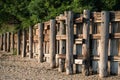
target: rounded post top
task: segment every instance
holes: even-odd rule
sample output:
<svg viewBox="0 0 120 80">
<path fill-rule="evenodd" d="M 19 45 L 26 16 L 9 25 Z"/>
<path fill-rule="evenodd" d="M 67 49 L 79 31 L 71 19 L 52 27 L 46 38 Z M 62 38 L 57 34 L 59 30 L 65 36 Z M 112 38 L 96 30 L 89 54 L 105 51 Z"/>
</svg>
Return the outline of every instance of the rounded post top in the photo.
<svg viewBox="0 0 120 80">
<path fill-rule="evenodd" d="M 83 13 L 83 17 L 86 18 L 90 18 L 90 10 L 84 10 Z"/>
</svg>

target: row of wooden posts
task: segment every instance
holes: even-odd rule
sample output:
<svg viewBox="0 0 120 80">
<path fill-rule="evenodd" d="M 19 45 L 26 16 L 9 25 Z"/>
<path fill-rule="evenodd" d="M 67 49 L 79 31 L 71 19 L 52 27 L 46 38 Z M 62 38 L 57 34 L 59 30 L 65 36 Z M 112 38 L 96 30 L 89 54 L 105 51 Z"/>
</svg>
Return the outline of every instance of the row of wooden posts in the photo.
<svg viewBox="0 0 120 80">
<path fill-rule="evenodd" d="M 76 59 L 75 61 L 75 57 L 79 57 L 74 55 L 74 51 L 73 49 L 75 40 L 74 42 L 75 35 L 74 37 L 74 27 L 73 27 L 75 22 L 74 15 L 72 11 L 65 12 L 65 13 L 63 16 L 62 13 L 59 17 L 59 22 L 60 26 L 59 35 L 61 35 L 62 36 L 57 36 L 56 33 L 56 23 L 58 18 L 54 19 L 51 19 L 49 22 L 50 31 L 49 34 L 49 54 L 50 66 L 51 68 L 55 68 L 58 67 L 58 71 L 63 72 L 65 68 L 66 74 L 73 74 L 73 63 L 82 65 L 82 71 L 83 75 L 90 75 L 90 63 L 92 59 L 91 60 L 90 49 L 90 27 L 91 19 L 90 12 L 89 10 L 85 10 L 84 9 L 82 18 L 80 18 L 76 21 L 83 21 L 83 29 L 82 38 L 79 38 L 78 40 L 78 44 L 82 44 L 82 59 Z M 108 65 L 108 52 L 109 34 L 109 25 L 110 19 L 109 12 L 107 11 L 102 11 L 100 15 L 101 15 L 100 41 L 100 53 L 99 51 L 100 56 L 99 63 L 100 61 L 99 68 L 99 75 L 100 77 L 104 77 L 108 76 L 108 69 L 107 71 Z M 26 57 L 27 53 L 26 54 L 27 44 L 27 39 L 26 41 L 27 34 L 26 30 L 22 30 L 22 45 L 21 47 L 20 31 L 17 32 L 17 39 L 14 39 L 14 34 L 13 32 L 9 32 L 1 34 L 0 37 L 1 42 L 0 43 L 0 49 L 8 52 L 10 51 L 14 51 L 14 48 L 15 40 L 17 40 L 17 54 L 20 55 L 21 53 L 22 57 Z M 45 53 L 44 52 L 44 44 L 43 46 L 45 34 L 44 33 L 44 25 L 46 24 L 40 23 L 37 24 L 38 28 L 38 62 L 42 63 L 43 62 L 44 62 Z M 34 53 L 33 52 L 33 41 L 34 43 L 33 36 L 33 28 L 31 25 L 29 28 L 29 37 L 28 41 L 29 45 L 29 58 L 33 58 Z M 56 54 L 57 50 L 56 49 L 56 39 L 59 38 L 59 54 Z M 10 36 L 11 34 L 11 38 L 10 40 Z M 22 52 L 21 50 L 22 47 Z M 63 39 L 64 38 L 66 39 Z"/>
</svg>

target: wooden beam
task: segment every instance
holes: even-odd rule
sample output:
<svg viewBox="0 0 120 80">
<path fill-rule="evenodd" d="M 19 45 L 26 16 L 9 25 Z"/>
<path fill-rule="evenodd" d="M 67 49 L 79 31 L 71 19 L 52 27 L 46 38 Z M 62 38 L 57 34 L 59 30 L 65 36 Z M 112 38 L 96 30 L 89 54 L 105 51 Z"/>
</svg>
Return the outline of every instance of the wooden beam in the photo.
<svg viewBox="0 0 120 80">
<path fill-rule="evenodd" d="M 1 34 L 1 41 L 0 46 L 0 50 L 3 50 L 3 34 Z"/>
<path fill-rule="evenodd" d="M 116 22 L 120 21 L 120 11 L 113 11 L 115 12 L 110 12 L 110 17 L 111 15 L 110 19 L 111 17 L 110 21 L 112 22 Z"/>
<path fill-rule="evenodd" d="M 74 34 L 73 29 L 73 12 L 71 11 L 69 11 L 67 15 L 66 26 L 66 74 L 69 74 L 67 75 L 72 74 L 73 74 L 73 44 L 74 40 L 73 42 L 74 37 L 73 32 Z"/>
<path fill-rule="evenodd" d="M 120 62 L 120 56 L 108 56 L 108 60 L 111 61 L 116 61 Z M 64 54 L 56 54 L 56 58 L 61 59 L 66 59 L 66 55 Z M 98 55 L 94 56 L 92 55 L 90 58 L 93 60 L 98 60 L 99 61 L 100 60 L 100 56 L 99 55 L 97 56 Z M 73 55 L 73 58 L 76 59 L 83 59 L 83 56 L 81 55 Z"/>
<path fill-rule="evenodd" d="M 23 43 L 22 47 L 23 45 L 22 49 L 23 47 L 22 52 L 22 57 L 26 57 L 26 44 L 27 46 L 26 39 L 26 30 L 24 28 L 22 32 L 23 41 L 21 42 L 23 42 L 22 45 Z"/>
<path fill-rule="evenodd" d="M 109 12 L 105 11 L 102 11 L 101 14 L 102 23 L 101 24 L 101 30 L 100 34 L 101 32 L 101 37 L 100 50 L 100 61 L 99 72 L 99 76 L 102 77 L 106 77 L 108 74 L 107 68 L 108 64 L 107 66 L 108 60 L 108 49 L 109 35 Z"/>
<path fill-rule="evenodd" d="M 83 21 L 83 16 L 82 16 L 78 18 L 76 18 L 74 22 L 77 23 L 82 23 Z"/>
<path fill-rule="evenodd" d="M 38 36 L 38 45 L 39 43 L 38 47 L 38 51 L 39 53 L 38 58 L 38 62 L 41 62 L 39 63 L 43 62 L 43 31 L 44 27 L 42 23 L 39 23 L 38 26 L 38 31 L 39 29 Z"/>
<path fill-rule="evenodd" d="M 56 36 L 55 29 L 55 25 L 56 21 L 53 19 L 51 19 L 50 22 L 50 50 L 49 48 L 50 52 L 50 66 L 51 68 L 55 68 L 56 67 L 55 54 L 56 49 L 55 48 L 55 42 Z"/>
<path fill-rule="evenodd" d="M 74 64 L 83 64 L 83 59 L 75 59 Z"/>
<path fill-rule="evenodd" d="M 101 37 L 101 35 L 99 34 L 91 34 L 91 39 L 100 39 Z"/>
<path fill-rule="evenodd" d="M 59 54 L 65 54 L 66 51 L 66 45 L 65 44 L 66 44 L 65 40 L 62 39 L 60 39 L 60 41 L 59 41 Z M 65 26 L 64 26 L 64 22 L 63 21 L 60 21 L 60 28 L 59 29 L 60 29 L 60 37 L 66 39 L 66 35 L 64 35 L 65 34 Z M 65 61 L 64 59 L 59 59 L 59 68 L 58 69 L 59 72 L 63 72 L 64 71 Z M 63 36 L 64 35 L 64 36 Z"/>
<path fill-rule="evenodd" d="M 89 51 L 90 53 L 89 46 L 90 41 L 89 43 L 90 39 L 89 31 L 90 29 L 90 11 L 88 10 L 84 10 L 83 15 L 83 16 L 86 20 L 83 24 L 83 39 L 85 40 L 83 45 L 82 46 L 82 50 L 83 60 L 82 71 L 83 75 L 88 76 L 89 74 L 90 60 L 90 55 Z"/>
<path fill-rule="evenodd" d="M 75 44 L 82 44 L 83 43 L 83 39 L 79 38 L 78 38 L 76 39 L 75 40 Z"/>
<path fill-rule="evenodd" d="M 93 21 L 94 22 L 101 22 L 101 12 L 94 12 L 92 13 Z"/>
<path fill-rule="evenodd" d="M 17 55 L 20 55 L 20 30 L 18 30 L 17 35 Z"/>
<path fill-rule="evenodd" d="M 114 38 L 119 39 L 120 37 L 120 33 L 113 33 L 115 34 L 111 34 L 111 38 Z"/>
<path fill-rule="evenodd" d="M 7 50 L 6 45 L 7 47 L 6 40 L 6 33 L 4 33 L 4 38 L 3 42 L 4 40 L 3 44 L 4 42 L 3 46 L 4 44 L 3 50 L 6 51 Z"/>
<path fill-rule="evenodd" d="M 10 52 L 10 32 L 7 32 L 7 52 Z"/>
<path fill-rule="evenodd" d="M 50 54 L 44 54 L 44 57 L 50 57 Z"/>
<path fill-rule="evenodd" d="M 31 25 L 29 28 L 29 57 L 30 59 L 33 58 L 33 27 Z"/>
<path fill-rule="evenodd" d="M 14 50 L 14 32 L 11 32 L 11 51 L 13 54 Z"/>
<path fill-rule="evenodd" d="M 66 16 L 62 15 L 58 16 L 57 15 L 56 20 L 62 21 L 65 21 L 66 20 Z"/>
<path fill-rule="evenodd" d="M 66 40 L 66 35 L 56 35 L 56 39 L 59 40 Z"/>
</svg>

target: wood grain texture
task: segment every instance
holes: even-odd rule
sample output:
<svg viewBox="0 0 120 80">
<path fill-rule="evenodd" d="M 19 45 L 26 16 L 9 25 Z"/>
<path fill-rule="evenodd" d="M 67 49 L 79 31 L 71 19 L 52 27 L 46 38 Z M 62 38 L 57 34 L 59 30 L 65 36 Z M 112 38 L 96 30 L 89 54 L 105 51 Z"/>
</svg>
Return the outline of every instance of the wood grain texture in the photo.
<svg viewBox="0 0 120 80">
<path fill-rule="evenodd" d="M 66 24 L 66 74 L 68 74 L 68 75 L 73 73 L 73 38 L 74 40 L 73 32 L 74 34 L 73 29 L 73 12 L 71 11 L 69 11 L 67 15 Z"/>
<path fill-rule="evenodd" d="M 85 18 L 85 22 L 83 24 L 83 38 L 85 41 L 83 45 L 82 46 L 82 50 L 83 60 L 82 71 L 83 75 L 88 76 L 89 75 L 89 71 L 90 61 L 89 63 L 90 59 L 89 48 L 89 37 L 90 23 L 90 11 L 88 10 L 84 10 L 83 17 Z"/>
<path fill-rule="evenodd" d="M 55 44 L 56 40 L 55 42 L 56 39 L 55 26 L 56 21 L 53 19 L 51 19 L 50 22 L 50 49 L 49 47 L 50 53 L 50 66 L 51 68 L 55 68 L 56 66 L 56 65 L 55 61 L 56 63 L 55 59 L 56 61 L 55 56 L 56 52 L 55 54 L 56 50 Z"/>
<path fill-rule="evenodd" d="M 44 61 L 43 58 L 43 31 L 44 27 L 42 23 L 39 23 L 38 26 L 38 48 L 39 46 L 38 50 L 39 54 L 38 55 L 38 62 L 43 62 Z"/>
<path fill-rule="evenodd" d="M 65 54 L 66 52 L 65 48 L 66 50 L 66 45 L 64 44 L 66 44 L 65 40 L 60 40 L 59 44 L 60 42 L 59 47 L 59 54 Z M 65 67 L 65 60 L 63 59 L 59 59 L 59 66 L 58 70 L 59 72 L 63 72 Z M 64 22 L 62 21 L 60 21 L 60 35 L 66 34 L 65 33 L 65 29 Z M 62 16 L 61 14 L 60 16 Z"/>
<path fill-rule="evenodd" d="M 33 58 L 33 27 L 31 25 L 29 28 L 29 58 Z"/>
<path fill-rule="evenodd" d="M 108 70 L 107 72 L 108 64 L 107 66 L 108 60 L 108 49 L 109 35 L 109 12 L 105 11 L 102 11 L 101 14 L 102 23 L 101 24 L 101 33 L 100 31 L 101 35 L 101 39 L 100 52 L 100 59 L 99 72 L 99 76 L 102 77 L 106 77 L 108 74 Z"/>
<path fill-rule="evenodd" d="M 23 40 L 22 45 L 23 43 L 22 47 L 23 45 L 22 50 L 22 57 L 26 57 L 26 46 L 27 48 L 26 44 L 27 46 L 26 39 L 26 31 L 27 30 L 23 29 L 22 34 Z"/>
</svg>

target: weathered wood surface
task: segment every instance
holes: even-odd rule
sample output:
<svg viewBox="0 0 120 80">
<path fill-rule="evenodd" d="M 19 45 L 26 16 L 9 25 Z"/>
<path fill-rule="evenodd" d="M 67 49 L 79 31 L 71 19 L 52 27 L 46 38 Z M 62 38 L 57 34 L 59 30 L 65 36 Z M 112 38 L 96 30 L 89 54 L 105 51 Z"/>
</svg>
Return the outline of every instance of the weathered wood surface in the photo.
<svg viewBox="0 0 120 80">
<path fill-rule="evenodd" d="M 20 30 L 18 30 L 17 35 L 17 55 L 20 55 Z"/>
<path fill-rule="evenodd" d="M 0 35 L 1 36 L 0 40 L 1 38 L 0 43 L 1 41 L 0 46 L 0 50 L 3 50 L 3 34 Z"/>
<path fill-rule="evenodd" d="M 55 42 L 56 38 L 55 25 L 56 21 L 53 19 L 51 19 L 50 22 L 50 49 L 49 47 L 50 53 L 50 66 L 51 68 L 55 68 L 56 66 L 56 62 L 55 59 L 56 61 L 55 56 L 56 49 L 55 44 L 56 40 Z"/>
<path fill-rule="evenodd" d="M 69 11 L 67 15 L 66 24 L 66 74 L 73 74 L 73 41 L 74 37 L 73 32 L 74 34 L 73 29 L 73 12 Z"/>
<path fill-rule="evenodd" d="M 66 50 L 65 40 L 60 40 L 60 42 L 59 47 L 60 45 L 59 50 L 59 54 L 65 54 L 66 53 L 65 48 Z M 63 72 L 65 67 L 65 60 L 63 59 L 59 59 L 59 66 L 58 71 Z M 60 35 L 66 34 L 65 33 L 65 29 L 64 22 L 62 21 L 60 21 Z M 61 16 L 62 16 L 62 15 L 61 14 Z"/>
<path fill-rule="evenodd" d="M 109 34 L 109 12 L 106 11 L 102 11 L 101 14 L 102 21 L 101 26 L 101 33 L 100 31 L 101 35 L 101 39 L 100 52 L 100 59 L 99 72 L 99 76 L 102 77 L 106 77 L 108 74 L 107 68 L 108 66 L 107 64 L 108 60 L 108 48 Z"/>
<path fill-rule="evenodd" d="M 89 18 L 90 20 L 90 11 L 88 10 L 84 10 L 83 18 L 84 17 L 85 18 L 85 22 L 83 24 L 83 38 L 85 41 L 85 42 L 82 46 L 82 50 L 83 60 L 82 71 L 83 75 L 84 75 L 88 76 L 89 74 L 90 60 L 89 46 L 89 35 L 90 23 Z"/>
<path fill-rule="evenodd" d="M 38 51 L 39 49 L 38 53 L 39 51 L 38 58 L 38 62 L 43 62 L 44 61 L 43 58 L 43 54 L 44 56 L 43 51 L 43 31 L 44 27 L 42 23 L 38 23 L 38 31 L 39 29 L 38 36 Z"/>
<path fill-rule="evenodd" d="M 29 28 L 29 58 L 33 58 L 33 27 L 31 25 Z"/>
<path fill-rule="evenodd" d="M 4 33 L 4 38 L 3 42 L 4 40 L 3 44 L 4 42 L 3 46 L 4 44 L 3 50 L 6 51 L 7 51 L 7 45 L 6 41 L 7 43 L 6 33 Z"/>
<path fill-rule="evenodd" d="M 9 47 L 7 46 L 11 45 L 10 47 L 10 51 L 16 52 L 16 49 L 18 54 L 20 54 L 21 49 L 22 51 L 22 57 L 25 56 L 25 52 L 29 53 L 29 57 L 32 58 L 34 52 L 34 58 L 38 58 L 38 62 L 42 62 L 43 60 L 49 62 L 52 68 L 56 65 L 57 65 L 59 71 L 61 72 L 65 71 L 64 69 L 66 68 L 66 74 L 72 74 L 75 70 L 75 74 L 77 71 L 78 73 L 83 71 L 85 73 L 82 73 L 88 75 L 90 71 L 89 65 L 90 65 L 90 68 L 92 66 L 93 73 L 100 73 L 101 78 L 102 77 L 107 76 L 106 73 L 115 74 L 120 74 L 120 11 L 109 11 L 110 15 L 110 19 L 109 16 L 105 21 L 104 20 L 106 17 L 101 14 L 104 12 L 93 12 L 89 14 L 91 15 L 86 17 L 87 14 L 78 14 L 78 13 L 73 15 L 71 12 L 67 13 L 66 11 L 64 15 L 57 16 L 54 24 L 51 24 L 51 21 L 44 22 L 44 23 L 43 27 L 38 27 L 38 23 L 34 26 L 29 28 L 29 34 L 26 29 L 26 37 L 23 32 L 22 38 L 16 33 L 11 32 L 11 39 L 9 43 L 9 36 L 5 32 L 0 38 L 1 42 L 0 45 L 0 49 L 5 51 L 9 51 Z M 106 32 L 107 28 L 104 28 L 106 24 L 108 18 L 109 18 L 109 23 L 106 25 L 109 25 L 109 32 Z M 55 28 L 51 28 L 51 26 L 55 26 Z M 103 56 L 107 56 L 107 58 L 105 57 L 101 57 L 101 55 Z M 86 62 L 88 62 L 87 66 L 85 66 Z M 105 35 L 109 37 L 105 38 Z M 106 34 L 104 35 L 100 36 L 102 35 L 100 34 Z M 107 43 L 109 45 L 106 47 Z M 57 62 L 58 64 L 59 62 L 59 68 L 58 66 Z M 74 67 L 76 69 L 73 69 L 73 65 Z M 41 37 L 43 37 L 43 41 L 42 39 Z M 106 52 L 107 50 L 108 48 L 108 52 Z M 106 70 L 106 66 L 108 66 L 107 68 Z M 89 31 L 85 30 L 88 29 Z M 102 39 L 103 43 L 101 41 Z M 101 72 L 99 71 L 102 70 Z M 90 56 L 90 60 L 89 59 Z"/>
<path fill-rule="evenodd" d="M 13 54 L 14 50 L 14 34 L 15 33 L 11 32 L 11 51 Z"/>
<path fill-rule="evenodd" d="M 7 32 L 7 52 L 11 51 L 10 50 L 10 32 Z"/>
<path fill-rule="evenodd" d="M 23 29 L 22 34 L 23 40 L 22 45 L 23 43 L 22 52 L 22 57 L 26 57 L 26 44 L 27 46 L 26 39 L 26 31 L 27 30 Z"/>
</svg>

